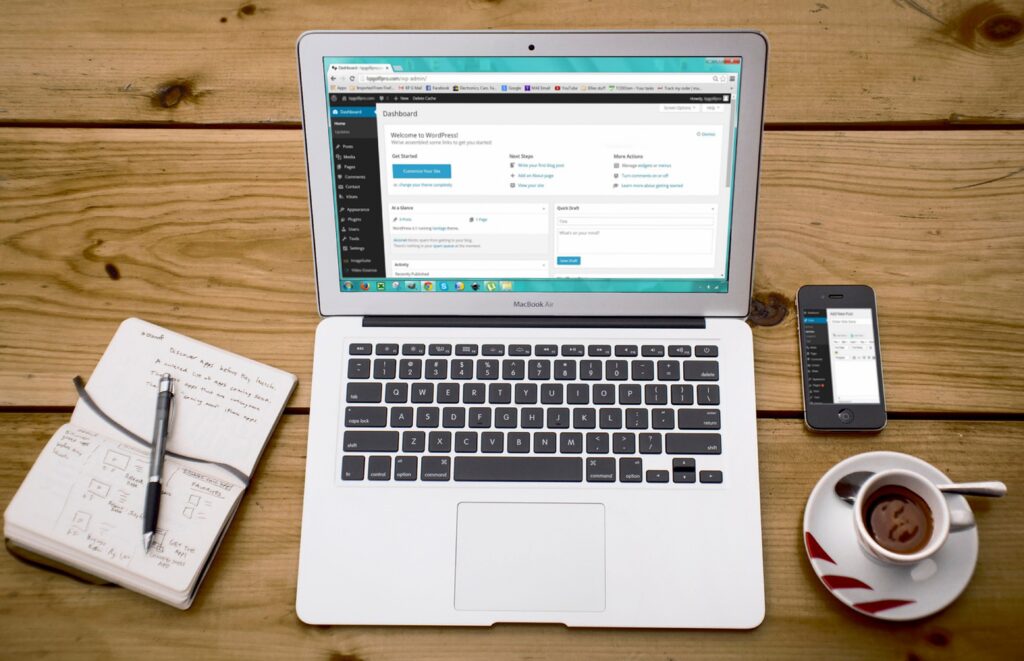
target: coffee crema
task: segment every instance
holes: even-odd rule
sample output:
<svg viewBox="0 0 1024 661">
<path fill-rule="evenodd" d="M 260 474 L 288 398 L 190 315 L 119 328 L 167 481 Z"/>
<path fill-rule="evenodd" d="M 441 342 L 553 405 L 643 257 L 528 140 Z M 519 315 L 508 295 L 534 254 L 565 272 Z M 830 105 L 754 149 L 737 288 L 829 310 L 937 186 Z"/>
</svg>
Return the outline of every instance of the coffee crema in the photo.
<svg viewBox="0 0 1024 661">
<path fill-rule="evenodd" d="M 887 485 L 879 488 L 868 498 L 862 514 L 869 534 L 882 547 L 892 552 L 903 554 L 913 554 L 923 549 L 931 539 L 933 528 L 932 512 L 926 502 L 916 493 L 902 486 L 896 485 Z"/>
</svg>

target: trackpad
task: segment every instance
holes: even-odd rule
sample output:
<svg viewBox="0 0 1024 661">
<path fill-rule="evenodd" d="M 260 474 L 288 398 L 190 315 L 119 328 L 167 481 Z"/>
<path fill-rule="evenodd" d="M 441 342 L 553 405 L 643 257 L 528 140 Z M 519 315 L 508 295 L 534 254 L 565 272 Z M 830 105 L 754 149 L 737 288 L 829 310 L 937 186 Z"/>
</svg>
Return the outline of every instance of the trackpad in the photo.
<svg viewBox="0 0 1024 661">
<path fill-rule="evenodd" d="M 457 610 L 512 611 L 603 611 L 605 607 L 605 537 L 604 506 L 599 504 L 507 503 L 460 503 L 458 507 L 456 565 L 455 606 Z"/>
</svg>

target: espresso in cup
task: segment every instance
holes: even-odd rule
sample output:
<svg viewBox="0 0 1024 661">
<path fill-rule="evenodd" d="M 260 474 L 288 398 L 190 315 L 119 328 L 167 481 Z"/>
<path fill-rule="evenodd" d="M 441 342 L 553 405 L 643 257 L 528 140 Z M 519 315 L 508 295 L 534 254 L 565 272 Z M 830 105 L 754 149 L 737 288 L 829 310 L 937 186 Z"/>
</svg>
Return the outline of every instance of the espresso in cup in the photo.
<svg viewBox="0 0 1024 661">
<path fill-rule="evenodd" d="M 924 549 L 932 538 L 934 525 L 931 509 L 922 497 L 904 486 L 892 484 L 882 486 L 869 495 L 863 509 L 864 524 L 872 539 L 881 547 L 892 552 L 902 554 L 915 554 Z"/>
</svg>

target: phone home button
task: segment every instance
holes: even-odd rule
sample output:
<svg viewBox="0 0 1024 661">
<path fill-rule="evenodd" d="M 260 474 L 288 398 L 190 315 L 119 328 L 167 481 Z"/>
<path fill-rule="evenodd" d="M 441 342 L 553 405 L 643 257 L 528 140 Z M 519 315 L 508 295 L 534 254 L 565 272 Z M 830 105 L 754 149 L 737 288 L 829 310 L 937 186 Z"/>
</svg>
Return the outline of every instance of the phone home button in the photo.
<svg viewBox="0 0 1024 661">
<path fill-rule="evenodd" d="M 844 424 L 851 424 L 855 416 L 851 410 L 845 408 L 839 410 L 838 414 L 838 418 L 840 422 Z"/>
</svg>

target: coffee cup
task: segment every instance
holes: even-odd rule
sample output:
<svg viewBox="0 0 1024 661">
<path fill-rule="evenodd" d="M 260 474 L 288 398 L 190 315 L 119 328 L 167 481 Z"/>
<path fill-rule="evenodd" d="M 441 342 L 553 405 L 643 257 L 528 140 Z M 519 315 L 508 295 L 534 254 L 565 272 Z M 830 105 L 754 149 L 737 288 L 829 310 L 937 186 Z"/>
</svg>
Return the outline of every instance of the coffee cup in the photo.
<svg viewBox="0 0 1024 661">
<path fill-rule="evenodd" d="M 946 542 L 950 532 L 973 525 L 973 517 L 969 511 L 951 510 L 944 495 L 932 481 L 915 472 L 899 469 L 877 472 L 864 482 L 855 499 L 853 510 L 854 522 L 858 538 L 863 548 L 873 557 L 884 562 L 903 565 L 915 564 L 935 554 Z"/>
</svg>

